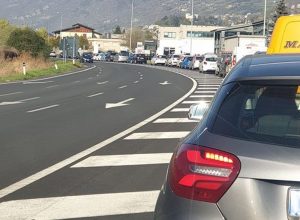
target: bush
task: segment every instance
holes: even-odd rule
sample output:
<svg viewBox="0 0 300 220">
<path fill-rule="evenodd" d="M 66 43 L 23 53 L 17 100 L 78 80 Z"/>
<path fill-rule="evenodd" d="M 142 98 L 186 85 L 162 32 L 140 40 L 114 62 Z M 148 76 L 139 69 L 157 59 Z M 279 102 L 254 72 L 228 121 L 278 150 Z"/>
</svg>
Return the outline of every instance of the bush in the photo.
<svg viewBox="0 0 300 220">
<path fill-rule="evenodd" d="M 40 55 L 47 57 L 49 56 L 50 50 L 49 46 L 46 43 L 44 39 L 40 36 L 33 30 L 29 28 L 17 28 L 11 33 L 7 41 L 7 45 L 11 47 L 15 48 L 21 53 L 29 53 L 31 56 L 36 57 Z"/>
</svg>

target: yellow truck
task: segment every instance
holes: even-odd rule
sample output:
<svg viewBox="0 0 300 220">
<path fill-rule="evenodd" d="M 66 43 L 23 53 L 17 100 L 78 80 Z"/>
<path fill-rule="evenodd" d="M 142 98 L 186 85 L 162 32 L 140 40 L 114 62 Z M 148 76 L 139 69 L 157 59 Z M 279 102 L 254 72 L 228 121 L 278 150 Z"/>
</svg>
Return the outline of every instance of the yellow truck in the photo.
<svg viewBox="0 0 300 220">
<path fill-rule="evenodd" d="M 267 52 L 267 54 L 287 54 L 300 53 L 300 15 L 294 15 L 292 16 L 283 16 L 281 17 L 277 20 Z"/>
</svg>

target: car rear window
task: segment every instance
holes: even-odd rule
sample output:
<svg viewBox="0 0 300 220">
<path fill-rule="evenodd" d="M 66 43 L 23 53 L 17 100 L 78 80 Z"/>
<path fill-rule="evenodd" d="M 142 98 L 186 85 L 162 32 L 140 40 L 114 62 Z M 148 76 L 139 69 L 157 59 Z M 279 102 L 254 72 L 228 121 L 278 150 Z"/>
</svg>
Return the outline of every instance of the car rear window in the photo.
<svg viewBox="0 0 300 220">
<path fill-rule="evenodd" d="M 206 58 L 206 61 L 211 62 L 216 62 L 217 60 L 218 59 L 214 57 L 213 57 Z"/>
<path fill-rule="evenodd" d="M 216 119 L 212 127 L 212 132 L 223 135 L 252 141 L 269 143 L 300 148 L 300 86 L 290 85 L 292 86 L 282 85 L 284 86 L 274 85 L 259 85 L 237 84 L 231 91 L 224 100 L 217 114 Z"/>
</svg>

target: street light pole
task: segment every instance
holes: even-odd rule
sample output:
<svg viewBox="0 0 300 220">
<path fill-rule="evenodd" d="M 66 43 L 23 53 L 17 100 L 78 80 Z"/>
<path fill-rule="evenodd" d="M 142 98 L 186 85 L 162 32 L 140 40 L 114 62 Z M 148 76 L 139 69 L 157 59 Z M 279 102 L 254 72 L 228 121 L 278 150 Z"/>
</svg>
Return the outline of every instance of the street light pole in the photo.
<svg viewBox="0 0 300 220">
<path fill-rule="evenodd" d="M 132 47 L 132 34 L 133 24 L 133 20 L 134 6 L 134 0 L 132 0 L 131 11 L 131 21 L 130 36 L 130 49 L 129 47 L 130 51 Z"/>
<path fill-rule="evenodd" d="M 192 55 L 192 51 L 193 37 L 193 31 L 194 17 L 194 0 L 192 0 L 192 13 L 191 28 L 191 35 L 190 50 L 190 55 Z"/>
<path fill-rule="evenodd" d="M 263 32 L 263 36 L 266 36 L 266 20 L 267 6 L 267 0 L 265 0 L 264 9 L 264 19 Z"/>
</svg>

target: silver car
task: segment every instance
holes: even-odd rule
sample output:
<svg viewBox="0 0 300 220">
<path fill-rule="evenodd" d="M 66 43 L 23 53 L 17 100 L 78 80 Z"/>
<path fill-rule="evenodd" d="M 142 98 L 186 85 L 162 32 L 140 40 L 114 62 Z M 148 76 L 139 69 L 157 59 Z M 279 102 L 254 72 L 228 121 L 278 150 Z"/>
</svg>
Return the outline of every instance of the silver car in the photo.
<svg viewBox="0 0 300 220">
<path fill-rule="evenodd" d="M 300 55 L 257 55 L 243 58 L 225 79 L 208 109 L 205 102 L 192 107 L 189 116 L 193 119 L 202 119 L 197 127 L 179 145 L 172 157 L 168 170 L 166 180 L 161 190 L 155 209 L 155 220 L 177 220 L 181 219 L 200 220 L 300 220 L 300 214 L 300 70 Z"/>
<path fill-rule="evenodd" d="M 129 57 L 129 52 L 125 51 L 121 51 L 121 52 L 114 56 L 114 62 L 127 62 Z"/>
</svg>

